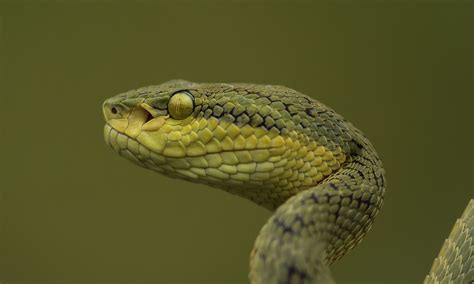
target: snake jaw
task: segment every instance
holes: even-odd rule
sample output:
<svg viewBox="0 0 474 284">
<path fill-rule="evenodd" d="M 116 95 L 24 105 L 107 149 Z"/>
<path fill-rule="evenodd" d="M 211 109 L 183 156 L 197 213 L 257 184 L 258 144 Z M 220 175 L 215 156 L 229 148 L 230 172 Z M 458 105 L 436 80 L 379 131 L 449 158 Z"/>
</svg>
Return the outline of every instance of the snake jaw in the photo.
<svg viewBox="0 0 474 284">
<path fill-rule="evenodd" d="M 123 133 L 127 128 L 128 126 L 129 121 L 125 118 L 120 118 L 122 119 L 109 119 L 111 120 L 107 121 L 107 124 L 118 131 Z"/>
</svg>

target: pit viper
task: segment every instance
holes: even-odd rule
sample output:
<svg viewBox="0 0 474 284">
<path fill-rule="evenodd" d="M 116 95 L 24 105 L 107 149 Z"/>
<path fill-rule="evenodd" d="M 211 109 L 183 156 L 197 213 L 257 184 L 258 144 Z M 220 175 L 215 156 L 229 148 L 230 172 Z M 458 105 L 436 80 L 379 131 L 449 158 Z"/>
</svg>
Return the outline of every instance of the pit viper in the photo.
<svg viewBox="0 0 474 284">
<path fill-rule="evenodd" d="M 363 133 L 331 108 L 306 95 L 284 86 L 235 83 L 195 83 L 182 80 L 173 80 L 162 84 L 129 91 L 106 99 L 102 107 L 105 119 L 104 136 L 106 143 L 122 156 L 139 165 L 170 177 L 209 185 L 250 200 L 272 211 L 272 215 L 260 231 L 251 254 L 249 279 L 251 283 L 335 283 L 328 267 L 356 246 L 370 228 L 383 203 L 385 187 L 385 181 L 383 165 L 373 146 Z M 447 265 L 443 258 L 426 281 L 431 284 L 444 279 L 435 273 Z M 471 251 L 462 257 L 472 256 L 472 242 L 465 246 Z M 470 267 L 464 267 L 457 275 L 466 274 Z"/>
</svg>

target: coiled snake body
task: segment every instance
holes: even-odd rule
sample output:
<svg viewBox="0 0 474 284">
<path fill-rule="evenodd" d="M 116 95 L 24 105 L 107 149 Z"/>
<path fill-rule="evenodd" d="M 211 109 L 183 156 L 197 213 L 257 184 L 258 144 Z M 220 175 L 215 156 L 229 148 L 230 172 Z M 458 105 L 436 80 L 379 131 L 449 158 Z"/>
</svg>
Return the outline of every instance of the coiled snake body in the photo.
<svg viewBox="0 0 474 284">
<path fill-rule="evenodd" d="M 118 153 L 141 166 L 169 176 L 216 187 L 248 199 L 275 212 L 260 231 L 251 255 L 250 279 L 252 283 L 333 283 L 328 266 L 359 243 L 370 227 L 382 204 L 385 187 L 384 170 L 375 150 L 364 134 L 330 108 L 304 94 L 282 86 L 243 84 L 194 83 L 175 79 L 160 85 L 142 88 L 117 95 L 106 100 L 103 105 L 103 112 L 107 122 L 104 129 L 105 141 Z"/>
</svg>

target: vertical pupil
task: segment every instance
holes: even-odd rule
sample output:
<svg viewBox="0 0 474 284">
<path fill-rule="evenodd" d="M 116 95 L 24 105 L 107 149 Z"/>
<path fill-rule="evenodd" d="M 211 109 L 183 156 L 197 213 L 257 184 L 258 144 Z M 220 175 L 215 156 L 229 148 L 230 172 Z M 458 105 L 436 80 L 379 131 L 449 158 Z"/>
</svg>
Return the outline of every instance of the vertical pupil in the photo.
<svg viewBox="0 0 474 284">
<path fill-rule="evenodd" d="M 179 114 L 179 112 L 181 104 L 181 98 L 178 97 L 175 107 L 175 112 Z"/>
</svg>

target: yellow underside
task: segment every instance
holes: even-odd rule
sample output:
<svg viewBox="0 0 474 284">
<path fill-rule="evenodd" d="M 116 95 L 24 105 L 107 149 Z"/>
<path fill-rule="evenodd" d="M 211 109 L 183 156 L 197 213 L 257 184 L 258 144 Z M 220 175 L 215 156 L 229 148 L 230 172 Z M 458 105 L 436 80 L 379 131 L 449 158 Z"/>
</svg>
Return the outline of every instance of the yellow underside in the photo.
<svg viewBox="0 0 474 284">
<path fill-rule="evenodd" d="M 145 123 L 148 114 L 143 108 L 136 108 L 126 118 L 110 119 L 104 129 L 105 138 L 108 144 L 122 155 L 143 166 L 168 175 L 214 185 L 248 198 L 260 204 L 274 204 L 282 201 L 305 188 L 316 184 L 339 168 L 346 158 L 339 147 L 333 152 L 302 134 L 292 131 L 286 136 L 282 136 L 275 132 L 262 128 L 254 128 L 248 125 L 240 127 L 232 123 L 227 123 L 212 117 L 208 119 L 190 117 L 183 120 L 178 120 L 162 116 L 154 118 Z M 270 189 L 267 194 L 256 193 L 252 188 Z"/>
</svg>

